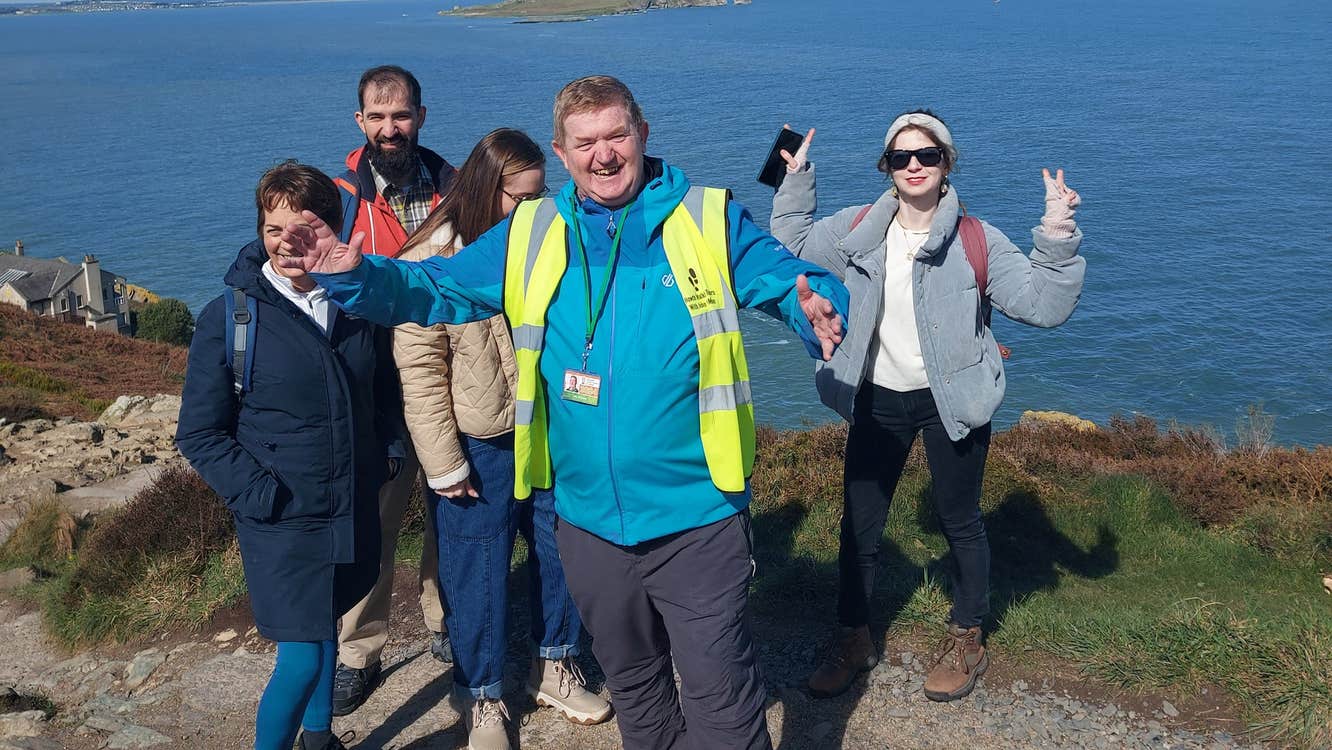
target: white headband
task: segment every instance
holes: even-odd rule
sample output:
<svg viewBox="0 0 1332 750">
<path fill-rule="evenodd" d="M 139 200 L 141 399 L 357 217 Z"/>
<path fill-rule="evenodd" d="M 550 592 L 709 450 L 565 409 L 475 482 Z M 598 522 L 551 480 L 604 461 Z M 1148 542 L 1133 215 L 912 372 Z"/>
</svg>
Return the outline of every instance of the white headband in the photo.
<svg viewBox="0 0 1332 750">
<path fill-rule="evenodd" d="M 955 165 L 957 161 L 957 151 L 954 145 L 951 134 L 942 121 L 928 114 L 915 112 L 904 114 L 895 119 L 888 130 L 884 140 L 884 148 L 888 149 L 895 137 L 902 129 L 909 127 L 917 127 L 925 130 L 932 134 L 938 142 L 942 145 L 948 156 L 948 165 Z"/>
</svg>

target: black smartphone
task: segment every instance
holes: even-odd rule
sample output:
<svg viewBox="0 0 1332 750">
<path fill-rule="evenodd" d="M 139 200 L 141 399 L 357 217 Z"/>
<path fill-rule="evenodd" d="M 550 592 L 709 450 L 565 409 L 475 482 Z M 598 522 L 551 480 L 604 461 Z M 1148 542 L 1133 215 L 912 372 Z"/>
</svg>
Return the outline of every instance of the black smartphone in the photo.
<svg viewBox="0 0 1332 750">
<path fill-rule="evenodd" d="M 778 133 L 769 152 L 761 170 L 756 178 L 758 182 L 776 189 L 780 185 L 786 174 L 786 162 L 781 155 L 781 151 L 785 150 L 793 155 L 799 149 L 803 142 L 803 137 L 793 130 L 782 128 Z"/>
</svg>

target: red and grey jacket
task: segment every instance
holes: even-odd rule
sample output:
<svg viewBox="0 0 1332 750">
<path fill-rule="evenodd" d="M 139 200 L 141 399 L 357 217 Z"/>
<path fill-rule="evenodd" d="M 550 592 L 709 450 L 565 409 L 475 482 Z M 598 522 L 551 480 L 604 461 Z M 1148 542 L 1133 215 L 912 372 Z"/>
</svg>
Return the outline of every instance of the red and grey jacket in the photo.
<svg viewBox="0 0 1332 750">
<path fill-rule="evenodd" d="M 363 146 L 351 152 L 346 159 L 347 170 L 334 180 L 343 197 L 343 230 L 340 238 L 346 243 L 356 232 L 364 232 L 365 238 L 362 247 L 363 253 L 395 257 L 400 253 L 408 234 L 386 199 L 379 193 L 374 180 L 369 159 Z M 438 205 L 456 171 L 445 159 L 429 149 L 418 147 L 418 153 L 430 175 L 434 189 L 431 202 L 431 209 Z"/>
</svg>

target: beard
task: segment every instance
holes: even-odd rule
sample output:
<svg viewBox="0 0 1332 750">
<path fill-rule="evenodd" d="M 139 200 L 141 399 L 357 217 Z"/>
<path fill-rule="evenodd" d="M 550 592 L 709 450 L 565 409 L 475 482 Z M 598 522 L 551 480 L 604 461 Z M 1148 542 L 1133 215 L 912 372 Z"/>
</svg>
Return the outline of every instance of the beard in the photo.
<svg viewBox="0 0 1332 750">
<path fill-rule="evenodd" d="M 417 143 L 415 138 L 409 139 L 403 136 L 398 136 L 392 139 L 373 141 L 367 140 L 367 153 L 373 167 L 392 184 L 400 186 L 410 183 L 414 180 L 419 169 L 418 164 Z M 383 148 L 383 143 L 391 143 L 396 147 L 390 151 Z"/>
</svg>

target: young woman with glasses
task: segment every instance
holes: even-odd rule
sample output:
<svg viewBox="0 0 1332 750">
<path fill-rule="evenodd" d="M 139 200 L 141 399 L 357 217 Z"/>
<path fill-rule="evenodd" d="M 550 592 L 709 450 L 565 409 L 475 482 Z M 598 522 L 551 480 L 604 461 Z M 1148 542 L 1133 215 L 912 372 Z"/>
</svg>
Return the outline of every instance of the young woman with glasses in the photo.
<svg viewBox="0 0 1332 750">
<path fill-rule="evenodd" d="M 553 495 L 537 489 L 530 501 L 515 502 L 513 436 L 517 370 L 511 336 L 503 316 L 471 323 L 423 327 L 408 323 L 394 329 L 394 355 L 400 369 L 406 422 L 429 484 L 428 503 L 438 534 L 439 579 L 449 608 L 447 622 L 453 650 L 455 691 L 468 710 L 469 748 L 507 750 L 506 711 L 502 698 L 507 632 L 507 577 L 515 534 L 521 532 L 527 541 L 533 662 L 527 690 L 543 705 L 552 705 L 577 724 L 593 724 L 606 720 L 612 712 L 607 701 L 585 689 L 575 658 L 582 626 L 567 589 L 555 542 Z M 520 202 L 545 195 L 545 154 L 528 136 L 514 129 L 498 129 L 486 135 L 474 148 L 439 205 L 406 243 L 401 258 L 416 261 L 465 252 L 465 246 L 508 215 Z"/>
<path fill-rule="evenodd" d="M 987 324 L 990 306 L 1017 321 L 1040 327 L 1058 326 L 1072 314 L 1082 288 L 1086 262 L 1077 255 L 1082 236 L 1072 217 L 1080 197 L 1064 184 L 1062 169 L 1053 177 L 1044 169 L 1045 214 L 1032 233 L 1034 249 L 1028 257 L 994 227 L 963 216 L 957 192 L 948 181 L 959 156 L 945 123 L 927 109 L 896 117 L 888 130 L 877 168 L 892 180 L 889 189 L 871 206 L 851 206 L 816 222 L 815 166 L 807 160 L 813 129 L 795 154 L 784 152 L 788 171 L 774 198 L 771 232 L 796 254 L 838 273 L 852 294 L 848 334 L 829 363 L 819 363 L 816 383 L 822 400 L 850 422 L 845 462 L 844 505 L 840 538 L 838 612 L 839 627 L 807 686 L 816 697 L 830 697 L 844 692 L 860 672 L 871 669 L 879 660 L 868 627 L 877 555 L 890 503 L 916 435 L 922 435 L 932 480 L 933 503 L 956 566 L 946 642 L 923 687 L 928 698 L 947 702 L 967 695 L 988 665 L 981 626 L 988 613 L 990 551 L 980 508 L 982 477 L 991 435 L 990 422 L 1003 397 L 1005 384 L 1001 350 Z"/>
</svg>

